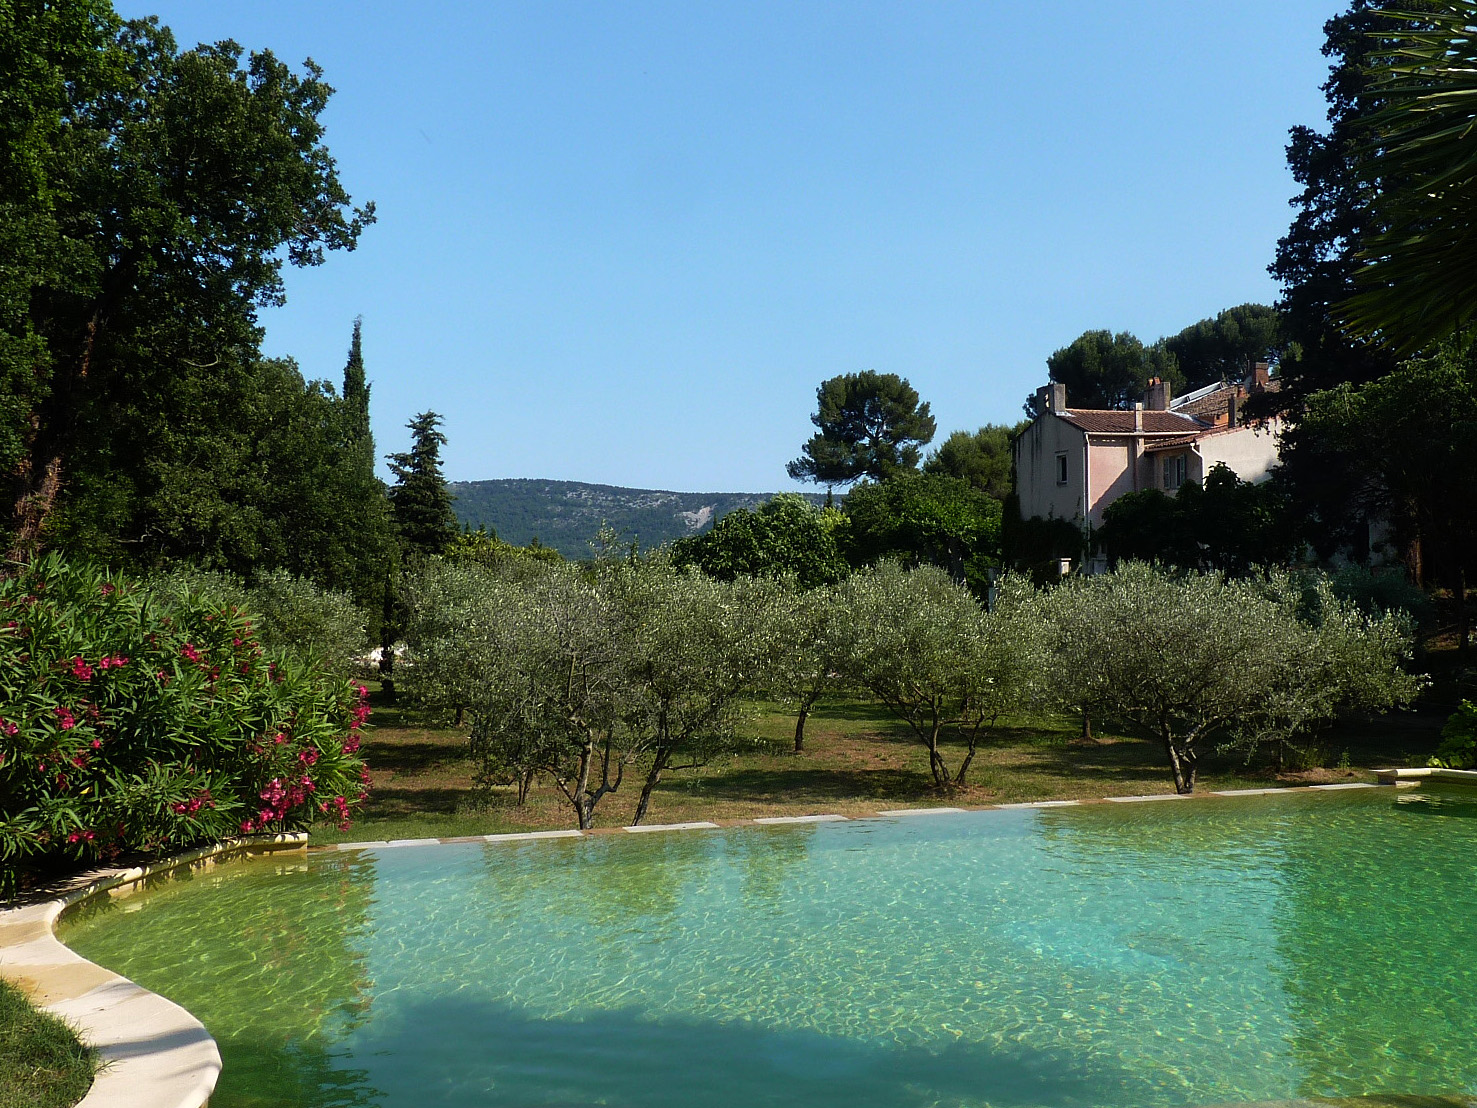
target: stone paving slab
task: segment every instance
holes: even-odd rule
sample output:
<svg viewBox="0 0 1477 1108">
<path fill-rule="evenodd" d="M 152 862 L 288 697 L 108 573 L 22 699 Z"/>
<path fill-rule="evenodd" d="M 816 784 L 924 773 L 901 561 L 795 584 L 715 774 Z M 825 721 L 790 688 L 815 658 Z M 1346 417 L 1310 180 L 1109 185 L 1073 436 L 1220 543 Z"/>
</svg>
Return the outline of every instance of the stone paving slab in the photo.
<svg viewBox="0 0 1477 1108">
<path fill-rule="evenodd" d="M 847 821 L 848 817 L 837 814 L 817 814 L 813 815 L 767 817 L 754 818 L 753 823 L 761 825 L 780 825 Z"/>
<path fill-rule="evenodd" d="M 876 815 L 884 817 L 905 817 L 963 813 L 969 810 L 960 807 L 929 807 L 925 808 L 912 808 L 888 810 L 880 810 Z"/>
</svg>

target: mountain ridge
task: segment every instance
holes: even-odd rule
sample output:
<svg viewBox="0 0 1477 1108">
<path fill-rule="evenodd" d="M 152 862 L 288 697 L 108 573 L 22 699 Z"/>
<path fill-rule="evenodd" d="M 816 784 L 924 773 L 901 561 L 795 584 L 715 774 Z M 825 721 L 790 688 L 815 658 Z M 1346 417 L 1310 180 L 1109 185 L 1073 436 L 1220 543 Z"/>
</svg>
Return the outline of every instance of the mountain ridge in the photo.
<svg viewBox="0 0 1477 1108">
<path fill-rule="evenodd" d="M 525 478 L 448 482 L 458 521 L 467 527 L 489 526 L 502 540 L 524 546 L 536 538 L 540 544 L 556 549 L 567 558 L 587 558 L 602 524 L 610 524 L 624 541 L 637 541 L 642 549 L 649 549 L 688 535 L 702 533 L 730 511 L 758 506 L 777 493 L 688 493 L 569 481 Z M 801 493 L 816 504 L 825 501 L 822 493 Z"/>
</svg>

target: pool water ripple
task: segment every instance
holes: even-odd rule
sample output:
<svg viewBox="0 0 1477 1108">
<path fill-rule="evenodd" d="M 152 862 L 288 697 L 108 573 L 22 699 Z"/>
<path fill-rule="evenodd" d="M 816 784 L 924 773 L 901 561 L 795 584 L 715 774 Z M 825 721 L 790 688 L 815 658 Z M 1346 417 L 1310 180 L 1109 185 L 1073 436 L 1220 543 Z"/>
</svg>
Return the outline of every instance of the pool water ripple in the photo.
<svg viewBox="0 0 1477 1108">
<path fill-rule="evenodd" d="M 464 1105 L 769 1106 L 776 1108 L 1203 1105 L 1316 1096 L 1477 1094 L 1470 1047 L 1477 1029 L 1476 802 L 1460 794 L 1389 791 L 1043 809 L 651 835 L 389 849 L 229 866 L 84 915 L 62 932 L 78 951 L 187 1006 L 219 1039 L 226 1068 L 213 1108 Z"/>
</svg>

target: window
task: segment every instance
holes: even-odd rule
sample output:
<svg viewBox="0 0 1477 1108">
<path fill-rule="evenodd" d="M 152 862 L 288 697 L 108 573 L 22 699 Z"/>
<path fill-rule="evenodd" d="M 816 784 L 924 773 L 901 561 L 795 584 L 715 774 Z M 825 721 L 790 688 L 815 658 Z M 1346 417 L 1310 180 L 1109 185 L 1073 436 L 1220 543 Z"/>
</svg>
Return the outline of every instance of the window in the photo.
<svg viewBox="0 0 1477 1108">
<path fill-rule="evenodd" d="M 1183 453 L 1163 459 L 1163 487 L 1167 490 L 1176 490 L 1185 483 L 1187 472 L 1187 458 Z"/>
<path fill-rule="evenodd" d="M 1065 485 L 1068 481 L 1068 457 L 1066 453 L 1058 453 L 1056 456 L 1056 483 L 1059 485 Z"/>
</svg>

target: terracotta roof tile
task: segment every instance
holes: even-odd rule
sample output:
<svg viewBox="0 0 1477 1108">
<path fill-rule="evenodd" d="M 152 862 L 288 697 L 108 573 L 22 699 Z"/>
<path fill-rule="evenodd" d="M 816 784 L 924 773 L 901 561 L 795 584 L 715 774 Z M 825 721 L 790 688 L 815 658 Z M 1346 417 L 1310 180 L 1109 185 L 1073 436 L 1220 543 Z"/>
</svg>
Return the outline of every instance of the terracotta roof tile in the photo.
<svg viewBox="0 0 1477 1108">
<path fill-rule="evenodd" d="M 1146 444 L 1144 448 L 1145 453 L 1183 449 L 1197 441 L 1198 435 L 1186 435 L 1156 440 Z"/>
<path fill-rule="evenodd" d="M 1135 411 L 1068 409 L 1055 414 L 1060 418 L 1089 433 L 1108 434 L 1133 434 L 1135 430 Z M 1142 413 L 1142 427 L 1144 432 L 1154 434 L 1183 434 L 1200 430 L 1205 426 L 1200 421 L 1179 413 L 1145 409 Z"/>
</svg>

